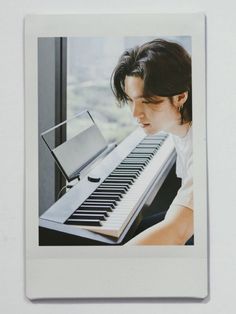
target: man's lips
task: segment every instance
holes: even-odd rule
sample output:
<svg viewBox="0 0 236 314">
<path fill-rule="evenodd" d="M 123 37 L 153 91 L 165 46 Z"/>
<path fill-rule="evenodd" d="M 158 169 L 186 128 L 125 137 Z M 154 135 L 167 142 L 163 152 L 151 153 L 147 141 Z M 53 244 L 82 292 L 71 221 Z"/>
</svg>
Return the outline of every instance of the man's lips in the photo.
<svg viewBox="0 0 236 314">
<path fill-rule="evenodd" d="M 146 127 L 150 126 L 150 123 L 139 122 L 139 124 L 142 128 L 146 128 Z"/>
</svg>

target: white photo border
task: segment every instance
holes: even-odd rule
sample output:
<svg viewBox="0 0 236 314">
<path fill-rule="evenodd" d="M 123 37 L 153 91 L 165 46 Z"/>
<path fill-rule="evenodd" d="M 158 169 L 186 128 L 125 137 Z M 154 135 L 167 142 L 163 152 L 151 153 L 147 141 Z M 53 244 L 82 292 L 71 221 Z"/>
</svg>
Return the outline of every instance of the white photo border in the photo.
<svg viewBox="0 0 236 314">
<path fill-rule="evenodd" d="M 205 17 L 201 12 L 192 14 L 91 14 L 69 15 L 31 15 L 26 17 L 25 22 L 25 209 L 26 273 L 26 296 L 31 299 L 52 298 L 106 298 L 117 297 L 121 298 L 130 297 L 181 297 L 204 298 L 208 295 L 207 228 L 207 183 L 206 116 L 205 71 Z M 193 128 L 194 202 L 195 206 L 194 217 L 194 246 L 90 246 L 46 247 L 38 245 L 38 102 L 37 89 L 38 85 L 37 64 L 37 43 L 39 37 L 67 37 L 112 36 L 153 36 L 157 37 L 170 36 L 190 36 L 192 44 L 192 79 L 193 101 Z"/>
</svg>

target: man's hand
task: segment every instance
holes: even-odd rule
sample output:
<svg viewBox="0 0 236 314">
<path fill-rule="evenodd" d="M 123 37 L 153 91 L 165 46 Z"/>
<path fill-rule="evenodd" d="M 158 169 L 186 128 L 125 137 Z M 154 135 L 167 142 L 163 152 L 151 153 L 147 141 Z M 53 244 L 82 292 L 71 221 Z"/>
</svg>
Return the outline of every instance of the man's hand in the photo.
<svg viewBox="0 0 236 314">
<path fill-rule="evenodd" d="M 189 238 L 193 235 L 193 210 L 186 207 L 182 207 L 177 205 L 171 205 L 164 220 L 161 222 L 147 229 L 129 241 L 126 245 L 184 245 Z"/>
</svg>

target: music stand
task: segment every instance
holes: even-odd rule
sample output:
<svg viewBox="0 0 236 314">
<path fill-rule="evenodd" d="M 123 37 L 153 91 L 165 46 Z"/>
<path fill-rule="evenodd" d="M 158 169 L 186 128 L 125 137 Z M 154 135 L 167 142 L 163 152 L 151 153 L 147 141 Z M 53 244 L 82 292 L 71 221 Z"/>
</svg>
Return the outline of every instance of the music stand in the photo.
<svg viewBox="0 0 236 314">
<path fill-rule="evenodd" d="M 111 150 L 116 145 L 108 145 L 102 134 L 88 110 L 86 110 L 77 114 L 72 118 L 64 121 L 40 134 L 42 138 L 49 149 L 56 163 L 66 180 L 69 182 L 75 179 L 80 179 L 81 171 L 94 162 L 103 153 Z M 63 143 L 62 136 L 66 139 Z"/>
</svg>

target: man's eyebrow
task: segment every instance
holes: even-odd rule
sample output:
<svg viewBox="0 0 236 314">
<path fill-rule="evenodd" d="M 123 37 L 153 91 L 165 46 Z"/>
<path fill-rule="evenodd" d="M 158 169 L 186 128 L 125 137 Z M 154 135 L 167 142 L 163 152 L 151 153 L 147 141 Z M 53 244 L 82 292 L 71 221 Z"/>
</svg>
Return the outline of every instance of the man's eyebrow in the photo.
<svg viewBox="0 0 236 314">
<path fill-rule="evenodd" d="M 164 99 L 159 97 L 163 97 L 161 96 L 143 96 L 143 100 L 144 99 L 151 102 L 156 103 L 160 103 L 164 101 Z"/>
<path fill-rule="evenodd" d="M 155 99 L 157 100 L 153 99 L 150 99 L 149 101 L 155 104 L 159 104 L 165 101 L 163 100 L 165 99 Z"/>
<path fill-rule="evenodd" d="M 139 95 L 137 96 L 132 99 L 137 100 L 141 98 L 146 98 L 142 95 Z M 126 94 L 127 99 L 131 101 L 133 100 Z"/>
<path fill-rule="evenodd" d="M 159 98 L 155 99 L 152 97 L 143 95 L 139 95 L 135 97 L 132 99 L 137 100 L 142 99 L 158 104 L 163 102 L 165 100 L 161 98 L 160 100 L 159 96 L 155 96 Z M 129 97 L 126 93 L 127 100 L 130 101 L 134 101 Z"/>
</svg>

